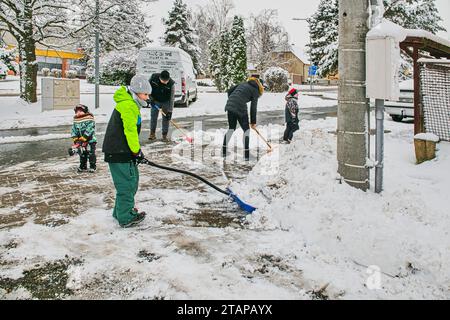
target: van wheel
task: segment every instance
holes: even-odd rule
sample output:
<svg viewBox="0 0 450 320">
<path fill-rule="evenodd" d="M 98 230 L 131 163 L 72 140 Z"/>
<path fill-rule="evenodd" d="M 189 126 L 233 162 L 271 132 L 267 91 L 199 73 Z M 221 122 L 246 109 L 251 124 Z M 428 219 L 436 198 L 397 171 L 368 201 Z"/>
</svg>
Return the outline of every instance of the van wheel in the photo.
<svg viewBox="0 0 450 320">
<path fill-rule="evenodd" d="M 183 108 L 188 108 L 189 106 L 189 96 L 187 96 L 185 102 L 179 105 Z"/>
<path fill-rule="evenodd" d="M 198 97 L 198 93 L 196 90 L 195 96 L 192 100 L 192 102 L 196 102 Z"/>
<path fill-rule="evenodd" d="M 391 115 L 392 120 L 396 122 L 401 122 L 403 120 L 403 116 L 401 115 Z"/>
</svg>

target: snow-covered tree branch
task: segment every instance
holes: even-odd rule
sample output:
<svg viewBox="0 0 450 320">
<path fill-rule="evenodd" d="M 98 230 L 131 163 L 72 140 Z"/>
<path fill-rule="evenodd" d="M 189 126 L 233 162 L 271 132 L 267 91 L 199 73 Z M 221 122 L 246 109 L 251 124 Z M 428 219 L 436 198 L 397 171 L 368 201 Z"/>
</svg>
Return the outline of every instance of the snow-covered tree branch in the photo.
<svg viewBox="0 0 450 320">
<path fill-rule="evenodd" d="M 20 61 L 21 89 L 21 97 L 28 102 L 37 102 L 36 89 L 37 67 L 35 51 L 37 44 L 52 48 L 82 46 L 89 55 L 94 47 L 93 37 L 97 29 L 101 33 L 102 48 L 105 52 L 143 46 L 148 42 L 147 35 L 150 27 L 145 24 L 143 16 L 140 11 L 140 6 L 144 3 L 156 0 L 99 0 L 100 9 L 96 12 L 96 0 L 1 0 L 0 5 L 0 29 L 7 31 L 15 38 L 18 45 Z"/>
<path fill-rule="evenodd" d="M 289 46 L 289 39 L 288 34 L 281 25 L 278 19 L 278 14 L 277 10 L 266 9 L 256 16 L 250 16 L 250 25 L 247 38 L 249 61 L 256 65 L 259 72 L 263 72 L 270 67 L 275 66 L 279 63 L 272 54 L 276 49 L 278 49 Z"/>
</svg>

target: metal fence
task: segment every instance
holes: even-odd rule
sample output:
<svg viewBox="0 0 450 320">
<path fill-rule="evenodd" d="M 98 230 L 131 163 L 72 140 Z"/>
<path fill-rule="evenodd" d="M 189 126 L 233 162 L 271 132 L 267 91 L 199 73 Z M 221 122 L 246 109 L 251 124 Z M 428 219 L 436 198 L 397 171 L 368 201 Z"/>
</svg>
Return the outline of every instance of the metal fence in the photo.
<svg viewBox="0 0 450 320">
<path fill-rule="evenodd" d="M 448 61 L 428 60 L 426 61 L 420 62 L 420 90 L 421 104 L 423 112 L 425 129 L 427 133 L 432 133 L 439 137 L 441 140 L 450 141 L 450 65 Z"/>
</svg>

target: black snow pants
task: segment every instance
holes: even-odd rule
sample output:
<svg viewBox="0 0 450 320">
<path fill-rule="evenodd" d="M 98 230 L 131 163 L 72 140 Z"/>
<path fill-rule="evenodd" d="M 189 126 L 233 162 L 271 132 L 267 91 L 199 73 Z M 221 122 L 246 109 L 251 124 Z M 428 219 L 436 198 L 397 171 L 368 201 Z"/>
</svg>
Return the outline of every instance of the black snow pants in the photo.
<svg viewBox="0 0 450 320">
<path fill-rule="evenodd" d="M 286 141 L 292 141 L 294 132 L 295 132 L 300 129 L 298 123 L 292 122 L 288 122 L 290 123 L 286 123 L 286 129 L 284 133 L 283 140 Z"/>
<path fill-rule="evenodd" d="M 96 149 L 96 143 L 90 143 L 89 146 L 89 150 L 83 150 L 83 151 L 80 155 L 80 169 L 87 169 L 87 164 L 89 158 L 90 169 L 96 169 L 96 153 L 95 155 Z"/>
<path fill-rule="evenodd" d="M 230 111 L 228 111 L 228 117 L 229 129 L 224 138 L 223 145 L 222 153 L 223 157 L 226 157 L 228 144 L 233 134 L 237 127 L 238 121 L 240 126 L 244 132 L 243 140 L 244 148 L 244 157 L 246 161 L 249 161 L 250 156 L 249 152 L 250 132 L 250 126 L 249 121 L 248 114 L 246 114 L 242 117 L 241 117 Z"/>
</svg>

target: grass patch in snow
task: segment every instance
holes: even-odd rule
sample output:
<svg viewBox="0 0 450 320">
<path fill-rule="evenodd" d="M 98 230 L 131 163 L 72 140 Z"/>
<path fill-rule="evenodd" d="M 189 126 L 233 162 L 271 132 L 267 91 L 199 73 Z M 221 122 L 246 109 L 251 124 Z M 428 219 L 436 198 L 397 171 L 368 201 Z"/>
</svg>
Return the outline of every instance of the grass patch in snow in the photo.
<svg viewBox="0 0 450 320">
<path fill-rule="evenodd" d="M 74 294 L 72 290 L 67 288 L 67 282 L 69 278 L 67 271 L 70 265 L 78 265 L 82 263 L 82 261 L 77 259 L 69 259 L 67 256 L 65 259 L 47 263 L 42 266 L 38 265 L 34 268 L 23 272 L 23 277 L 17 279 L 13 279 L 0 277 L 0 289 L 2 289 L 9 293 L 22 288 L 26 289 L 30 293 L 33 298 L 40 299 L 60 299 L 68 295 Z"/>
</svg>

